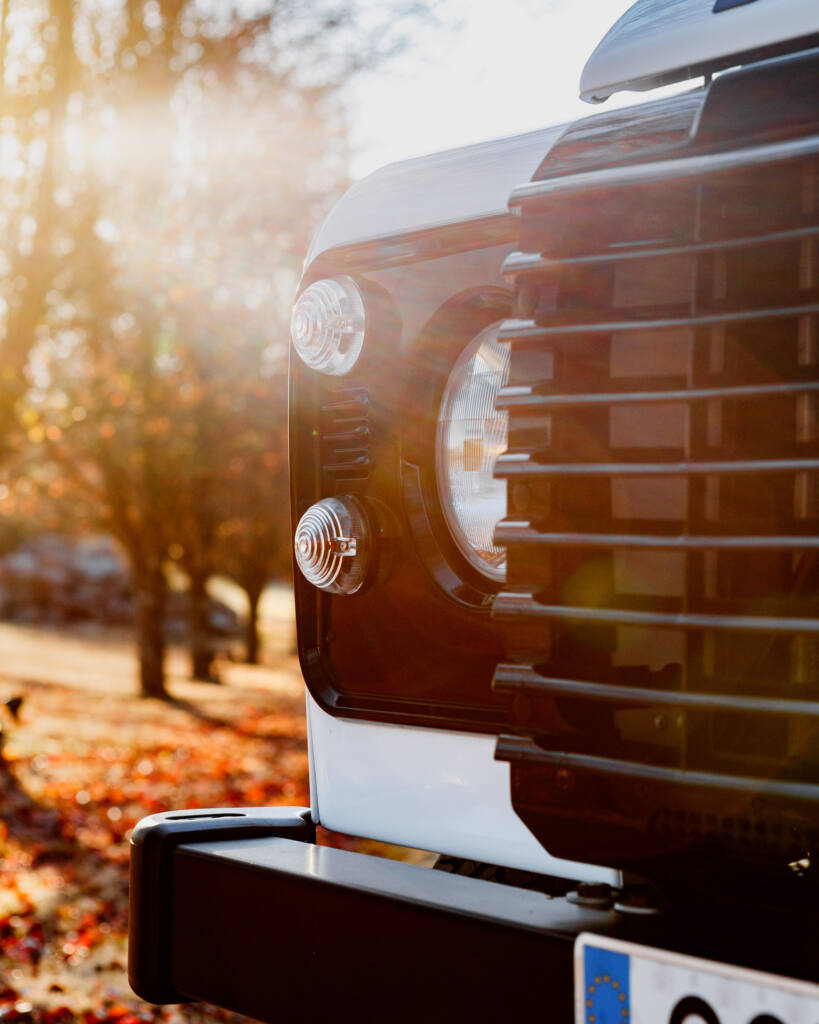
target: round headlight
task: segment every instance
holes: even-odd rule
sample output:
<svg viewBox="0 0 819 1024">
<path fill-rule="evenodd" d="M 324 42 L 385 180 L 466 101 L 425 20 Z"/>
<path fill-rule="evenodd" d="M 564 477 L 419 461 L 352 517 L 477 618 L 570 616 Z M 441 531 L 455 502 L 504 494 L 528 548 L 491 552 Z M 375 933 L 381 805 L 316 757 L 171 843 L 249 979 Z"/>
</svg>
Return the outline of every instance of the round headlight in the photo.
<svg viewBox="0 0 819 1024">
<path fill-rule="evenodd" d="M 495 526 L 506 514 L 506 482 L 492 478 L 496 457 L 507 447 L 508 413 L 495 410 L 495 400 L 500 390 L 509 380 L 509 350 L 497 341 L 498 323 L 483 330 L 467 347 L 452 369 L 443 395 L 438 422 L 436 445 L 436 468 L 439 493 L 450 530 L 461 551 L 472 564 L 486 575 L 496 580 L 505 579 L 506 549 L 495 544 L 493 538 Z"/>
<path fill-rule="evenodd" d="M 291 315 L 291 336 L 295 349 L 307 365 L 316 370 L 333 375 L 343 375 L 353 367 L 361 352 L 365 331 L 365 310 L 362 296 L 354 281 L 347 276 L 325 279 L 312 283 L 297 299 Z"/>
</svg>

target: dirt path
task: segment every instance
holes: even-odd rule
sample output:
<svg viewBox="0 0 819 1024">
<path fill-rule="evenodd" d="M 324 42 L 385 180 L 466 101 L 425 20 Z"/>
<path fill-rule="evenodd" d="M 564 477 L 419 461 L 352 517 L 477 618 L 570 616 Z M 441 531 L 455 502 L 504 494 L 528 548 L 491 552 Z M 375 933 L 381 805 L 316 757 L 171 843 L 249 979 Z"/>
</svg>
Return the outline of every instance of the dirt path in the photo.
<svg viewBox="0 0 819 1024">
<path fill-rule="evenodd" d="M 95 692 L 130 694 L 136 696 L 138 692 L 138 668 L 132 635 L 129 630 L 104 627 L 92 623 L 69 627 L 23 625 L 0 623 L 0 686 L 6 689 L 18 682 L 35 682 L 53 684 Z M 274 665 L 248 666 L 222 659 L 218 662 L 221 678 L 232 689 L 262 689 L 293 695 L 302 693 L 302 681 L 297 659 L 293 654 L 276 657 Z M 217 687 L 189 683 L 187 654 L 172 646 L 167 663 L 171 691 L 176 695 L 196 693 L 204 696 Z"/>
</svg>

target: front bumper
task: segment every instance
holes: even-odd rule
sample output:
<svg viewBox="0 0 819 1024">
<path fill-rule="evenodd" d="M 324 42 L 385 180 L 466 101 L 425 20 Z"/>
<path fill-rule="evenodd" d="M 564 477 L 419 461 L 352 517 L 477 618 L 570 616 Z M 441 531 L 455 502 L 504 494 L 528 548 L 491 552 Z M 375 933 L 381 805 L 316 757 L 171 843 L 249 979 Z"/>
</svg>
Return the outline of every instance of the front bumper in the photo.
<svg viewBox="0 0 819 1024">
<path fill-rule="evenodd" d="M 819 961 L 817 943 L 780 908 L 767 914 L 757 908 L 717 907 L 710 900 L 684 914 L 641 916 L 577 905 L 567 899 L 314 844 L 314 830 L 305 809 L 273 808 L 155 815 L 138 825 L 133 842 L 129 978 L 136 993 L 156 1003 L 204 1000 L 264 1021 L 328 1020 L 512 1020 L 526 1012 L 559 1024 L 573 1020 L 572 961 L 574 940 L 581 931 L 604 934 L 811 980 Z"/>
</svg>

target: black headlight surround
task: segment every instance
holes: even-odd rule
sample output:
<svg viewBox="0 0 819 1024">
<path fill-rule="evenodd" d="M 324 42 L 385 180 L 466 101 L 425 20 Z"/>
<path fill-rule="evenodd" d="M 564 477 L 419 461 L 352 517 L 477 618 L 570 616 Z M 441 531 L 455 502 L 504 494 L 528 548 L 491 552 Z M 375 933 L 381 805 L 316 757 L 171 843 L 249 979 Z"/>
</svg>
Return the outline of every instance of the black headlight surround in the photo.
<svg viewBox="0 0 819 1024">
<path fill-rule="evenodd" d="M 320 277 L 347 272 L 371 299 L 367 299 L 368 327 L 362 356 L 348 375 L 331 379 L 307 368 L 295 354 L 291 358 L 290 448 L 293 523 L 317 500 L 333 495 L 353 494 L 365 503 L 379 537 L 380 562 L 368 586 L 353 595 L 330 595 L 307 584 L 296 569 L 295 586 L 299 654 L 309 691 L 322 709 L 337 716 L 496 734 L 508 717 L 509 698 L 491 690 L 492 672 L 502 654 L 501 632 L 488 613 L 496 587 L 466 562 L 449 530 L 440 507 L 435 469 L 435 441 L 442 394 L 457 357 L 480 330 L 508 314 L 512 296 L 499 270 L 514 238 L 515 223 L 507 216 L 485 225 L 460 226 L 452 247 L 426 235 L 418 252 L 395 259 L 393 246 L 333 252 L 319 258 L 306 272 L 303 287 Z M 347 438 L 341 448 L 356 449 L 341 473 L 327 471 L 326 404 L 341 405 Z"/>
<path fill-rule="evenodd" d="M 508 290 L 492 287 L 472 290 L 455 296 L 436 311 L 417 342 L 423 351 L 438 350 L 441 356 L 441 364 L 437 369 L 428 410 L 405 435 L 402 456 L 402 477 L 405 507 L 419 553 L 431 576 L 450 599 L 474 608 L 486 608 L 503 583 L 480 572 L 466 557 L 458 545 L 446 519 L 436 469 L 437 428 L 443 395 L 456 362 L 463 352 L 482 330 L 509 316 L 513 297 Z"/>
</svg>

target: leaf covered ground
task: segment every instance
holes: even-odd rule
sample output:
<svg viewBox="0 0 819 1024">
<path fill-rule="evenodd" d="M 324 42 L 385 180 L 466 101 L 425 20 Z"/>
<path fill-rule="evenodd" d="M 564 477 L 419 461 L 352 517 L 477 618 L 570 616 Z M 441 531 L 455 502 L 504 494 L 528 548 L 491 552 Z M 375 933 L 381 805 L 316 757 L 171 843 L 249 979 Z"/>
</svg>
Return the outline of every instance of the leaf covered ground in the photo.
<svg viewBox="0 0 819 1024">
<path fill-rule="evenodd" d="M 185 682 L 185 660 L 179 653 L 171 657 L 171 703 L 136 698 L 135 667 L 127 637 L 94 630 L 83 632 L 0 624 L 0 701 L 18 693 L 25 695 L 18 724 L 4 714 L 5 756 L 0 771 L 0 1023 L 16 1021 L 138 1024 L 142 1021 L 236 1021 L 243 1019 L 203 1004 L 159 1008 L 140 1002 L 126 981 L 128 839 L 135 824 L 143 815 L 167 809 L 211 806 L 309 803 L 304 702 L 297 660 L 282 652 L 274 667 L 223 666 L 224 686 Z"/>
</svg>

